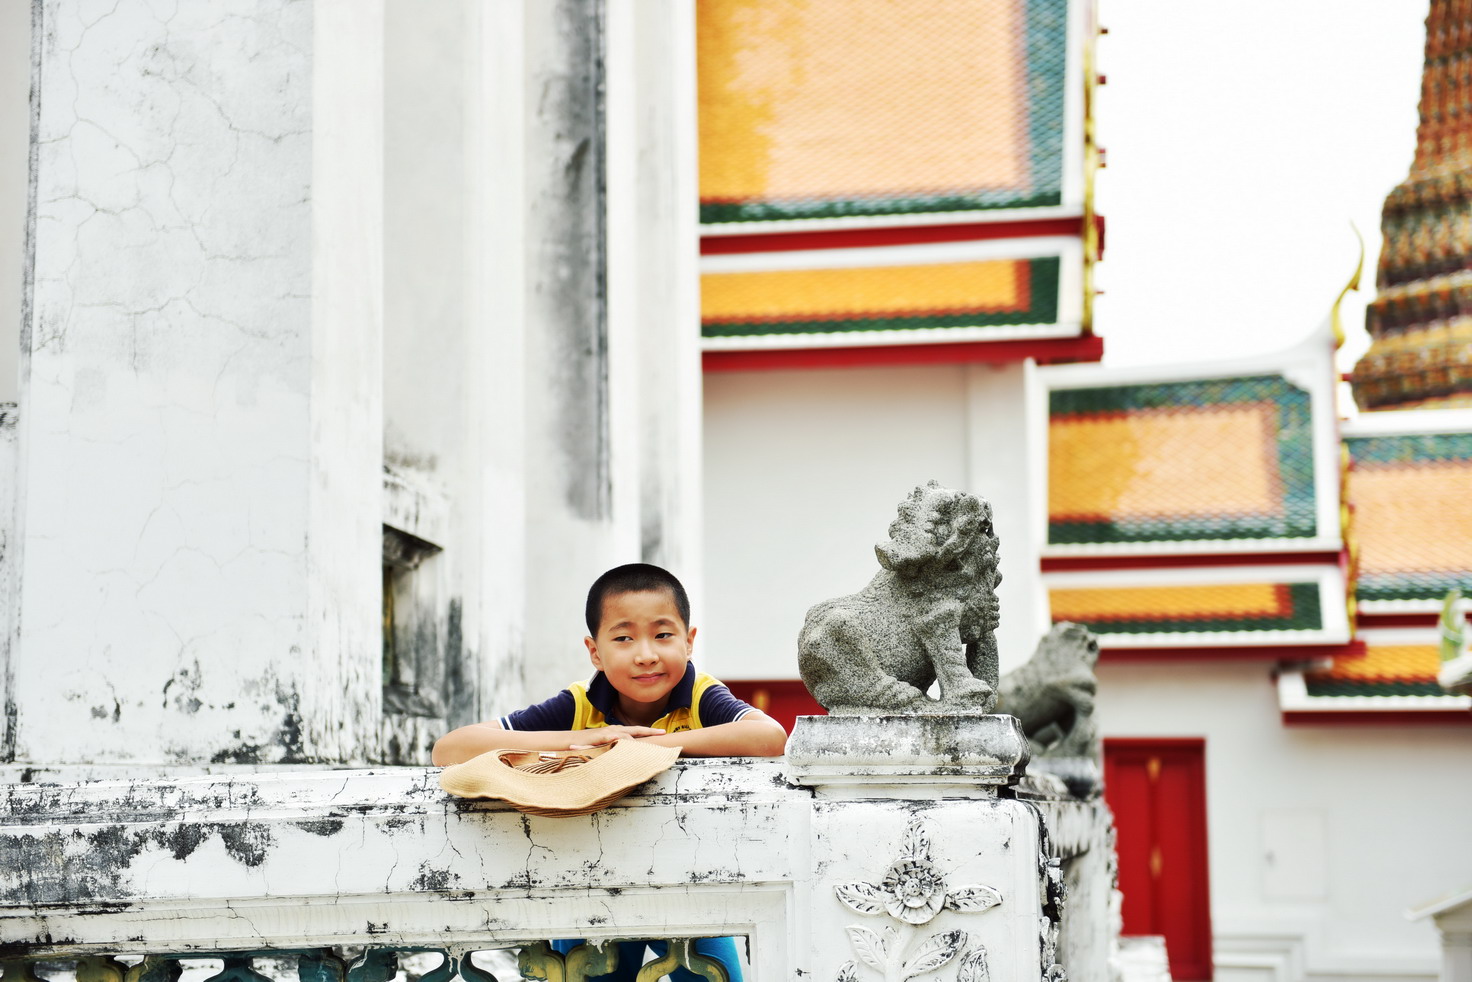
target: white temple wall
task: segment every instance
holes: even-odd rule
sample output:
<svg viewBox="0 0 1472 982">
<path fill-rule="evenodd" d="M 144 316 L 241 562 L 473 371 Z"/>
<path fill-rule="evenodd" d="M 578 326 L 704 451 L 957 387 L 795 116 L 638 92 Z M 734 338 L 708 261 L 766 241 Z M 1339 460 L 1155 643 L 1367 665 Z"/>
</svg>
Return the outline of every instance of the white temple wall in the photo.
<svg viewBox="0 0 1472 982">
<path fill-rule="evenodd" d="M 44 3 L 33 317 L 24 344 L 18 492 L 20 631 L 13 657 L 14 753 L 18 760 L 156 765 L 200 759 L 222 762 L 355 758 L 368 745 L 378 699 L 378 505 L 382 451 L 378 401 L 381 249 L 381 16 L 361 2 L 267 2 L 226 17 L 203 5 L 183 5 L 166 24 L 144 3 L 124 1 L 113 8 L 52 0 Z"/>
<path fill-rule="evenodd" d="M 17 711 L 0 751 L 15 767 L 152 769 L 210 764 L 423 759 L 427 741 L 450 725 L 508 710 L 587 672 L 581 601 L 592 578 L 611 565 L 644 559 L 682 568 L 699 592 L 699 344 L 696 332 L 692 5 L 686 0 L 611 9 L 594 0 L 549 3 L 269 2 L 244 14 L 196 4 L 165 22 L 142 0 L 96 9 L 75 0 L 45 0 L 36 285 L 17 446 L 18 542 L 4 554 L 20 590 L 19 637 L 0 663 L 0 696 Z M 381 668 L 381 522 L 438 546 L 395 592 L 395 617 L 423 628 L 443 682 L 431 693 L 386 685 Z"/>
<path fill-rule="evenodd" d="M 1405 921 L 1404 912 L 1447 890 L 1448 845 L 1464 837 L 1467 791 L 1472 785 L 1472 730 L 1465 726 L 1393 725 L 1283 726 L 1267 664 L 1199 662 L 1174 666 L 1157 663 L 1105 663 L 1099 668 L 1101 729 L 1107 737 L 1205 737 L 1211 904 L 1218 982 L 1289 982 L 1300 978 L 1419 979 L 1435 976 L 1439 949 L 1432 925 Z"/>
<path fill-rule="evenodd" d="M 466 171 L 466 108 L 469 47 L 464 40 L 471 14 L 460 0 L 434 4 L 387 0 L 385 39 L 385 160 L 384 403 L 385 458 L 389 463 L 423 473 L 443 475 L 457 463 L 469 427 L 465 363 L 467 246 Z"/>
<path fill-rule="evenodd" d="M 1037 552 L 1032 539 L 1025 413 L 1029 368 L 1016 364 L 1002 367 L 955 365 L 849 369 L 712 373 L 705 377 L 705 531 L 707 604 L 692 616 L 703 632 L 699 644 L 709 669 L 720 678 L 796 679 L 796 639 L 808 608 L 819 601 L 860 590 L 878 569 L 872 546 L 885 538 L 898 504 L 915 485 L 931 479 L 990 499 L 1001 543 L 1001 657 L 1004 670 L 1024 662 L 1047 625 L 1037 622 Z"/>
<path fill-rule="evenodd" d="M 15 402 L 18 392 L 18 366 L 28 181 L 31 4 L 14 2 L 0 5 L 0 402 Z"/>
<path fill-rule="evenodd" d="M 384 587 L 392 596 L 392 656 L 384 669 L 384 721 L 380 731 L 378 758 L 393 763 L 423 763 L 434 740 L 450 728 L 489 716 L 492 693 L 519 700 L 520 652 L 486 637 L 487 625 L 506 618 L 520 624 L 522 602 L 516 595 L 486 595 L 483 563 L 505 561 L 486 548 L 499 509 L 485 500 L 488 460 L 508 480 L 521 477 L 520 455 L 495 452 L 485 444 L 485 427 L 519 425 L 491 407 L 482 379 L 504 376 L 504 353 L 495 350 L 491 333 L 520 335 L 520 307 L 503 302 L 507 292 L 521 290 L 519 270 L 483 313 L 478 276 L 487 245 L 520 249 L 521 225 L 504 223 L 507 205 L 488 209 L 480 193 L 487 178 L 505 173 L 503 162 L 489 159 L 478 129 L 521 130 L 521 112 L 485 100 L 480 60 L 505 61 L 504 53 L 485 50 L 485 22 L 477 5 L 456 0 L 429 5 L 406 0 L 389 0 L 385 6 L 384 462 L 386 474 L 385 525 L 429 543 L 435 550 L 411 570 L 386 564 Z"/>
</svg>

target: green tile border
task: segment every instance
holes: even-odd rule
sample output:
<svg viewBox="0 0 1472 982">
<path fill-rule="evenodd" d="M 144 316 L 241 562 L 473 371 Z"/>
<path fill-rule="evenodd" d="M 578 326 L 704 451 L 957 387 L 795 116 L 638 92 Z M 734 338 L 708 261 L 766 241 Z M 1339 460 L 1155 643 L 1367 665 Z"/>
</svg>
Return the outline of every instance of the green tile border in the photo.
<svg viewBox="0 0 1472 982">
<path fill-rule="evenodd" d="M 1050 419 L 1167 408 L 1200 408 L 1269 400 L 1278 406 L 1277 461 L 1284 494 L 1284 515 L 1278 519 L 1254 515 L 1201 516 L 1190 519 L 1148 518 L 1102 522 L 1049 520 L 1049 545 L 1098 544 L 1216 540 L 1312 538 L 1318 529 L 1315 499 L 1312 420 L 1312 401 L 1309 393 L 1276 374 L 1196 381 L 1150 383 L 1077 389 L 1060 389 L 1050 392 Z"/>
<path fill-rule="evenodd" d="M 1345 443 L 1355 464 L 1410 464 L 1449 461 L 1472 462 L 1472 433 L 1433 434 L 1357 437 L 1346 437 Z"/>
<path fill-rule="evenodd" d="M 1031 153 L 1031 178 L 1026 189 L 1017 191 L 979 189 L 973 192 L 929 195 L 875 195 L 790 199 L 775 198 L 734 202 L 701 202 L 699 206 L 700 223 L 712 224 L 913 214 L 1058 206 L 1062 200 L 1064 97 L 1069 36 L 1067 29 L 1068 0 L 1026 0 L 1025 49 Z"/>
<path fill-rule="evenodd" d="M 1306 676 L 1304 682 L 1309 697 L 1358 696 L 1445 696 L 1449 694 L 1434 680 L 1362 680 L 1329 678 L 1317 679 Z"/>
<path fill-rule="evenodd" d="M 1290 612 L 1286 617 L 1234 618 L 1173 618 L 1087 621 L 1073 618 L 1074 623 L 1080 623 L 1098 635 L 1124 635 L 1166 633 L 1207 633 L 1323 630 L 1323 622 L 1318 583 L 1291 583 L 1286 585 L 1289 589 Z"/>
<path fill-rule="evenodd" d="M 1026 309 L 949 315 L 858 317 L 780 321 L 710 321 L 702 323 L 702 336 L 707 338 L 822 333 L 860 333 L 884 330 L 908 330 L 928 328 L 986 327 L 1025 324 L 1052 324 L 1058 322 L 1058 304 L 1061 260 L 1058 256 L 1028 259 L 1029 305 Z"/>
<path fill-rule="evenodd" d="M 1433 571 L 1410 573 L 1378 574 L 1361 570 L 1357 577 L 1355 587 L 1356 598 L 1360 601 L 1424 600 L 1440 603 L 1450 589 L 1460 588 L 1465 595 L 1472 595 L 1472 569 L 1464 571 Z M 1472 555 L 1469 555 L 1469 566 L 1472 566 Z"/>
</svg>

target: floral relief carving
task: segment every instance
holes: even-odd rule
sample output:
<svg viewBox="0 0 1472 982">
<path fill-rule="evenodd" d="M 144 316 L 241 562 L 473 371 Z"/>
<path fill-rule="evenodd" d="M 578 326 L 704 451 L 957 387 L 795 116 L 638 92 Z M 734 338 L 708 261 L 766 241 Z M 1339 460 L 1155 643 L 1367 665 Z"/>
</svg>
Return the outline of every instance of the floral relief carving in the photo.
<svg viewBox="0 0 1472 982">
<path fill-rule="evenodd" d="M 861 881 L 834 886 L 837 899 L 856 913 L 871 916 L 886 915 L 898 923 L 882 925 L 879 930 L 853 924 L 846 928 L 852 947 L 860 962 L 882 973 L 885 982 L 902 982 L 940 970 L 961 955 L 956 974 L 957 982 L 990 982 L 985 947 L 971 944 L 969 935 L 960 929 L 934 933 L 922 938 L 921 928 L 946 909 L 958 912 L 983 912 L 1000 904 L 1003 898 L 995 888 L 984 885 L 967 885 L 949 889 L 940 870 L 933 864 L 930 839 L 919 819 L 912 819 L 905 831 L 900 853 L 879 884 Z M 849 960 L 840 969 L 836 982 L 858 982 L 858 963 Z"/>
</svg>

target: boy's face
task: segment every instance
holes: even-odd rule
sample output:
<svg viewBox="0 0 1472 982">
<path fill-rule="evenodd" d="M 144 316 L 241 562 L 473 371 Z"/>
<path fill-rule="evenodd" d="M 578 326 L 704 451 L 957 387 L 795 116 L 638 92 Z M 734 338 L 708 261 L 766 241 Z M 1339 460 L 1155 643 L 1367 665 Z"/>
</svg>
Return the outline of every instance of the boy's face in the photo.
<svg viewBox="0 0 1472 982">
<path fill-rule="evenodd" d="M 604 600 L 597 638 L 584 639 L 593 664 L 602 671 L 609 682 L 631 708 L 663 709 L 669 694 L 683 678 L 691 653 L 696 630 L 685 625 L 669 592 L 660 590 L 608 595 Z"/>
</svg>

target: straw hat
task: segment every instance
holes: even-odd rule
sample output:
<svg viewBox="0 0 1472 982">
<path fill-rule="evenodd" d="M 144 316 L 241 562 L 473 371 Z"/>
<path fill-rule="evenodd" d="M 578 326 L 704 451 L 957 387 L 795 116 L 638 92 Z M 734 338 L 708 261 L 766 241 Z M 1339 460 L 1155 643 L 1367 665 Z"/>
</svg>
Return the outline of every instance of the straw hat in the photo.
<svg viewBox="0 0 1472 982">
<path fill-rule="evenodd" d="M 466 798 L 496 798 L 506 800 L 521 812 L 544 816 L 578 816 L 597 811 L 626 794 L 631 789 L 670 767 L 681 750 L 626 738 L 611 745 L 575 751 L 529 751 L 502 749 L 489 751 L 463 763 L 445 767 L 440 776 L 440 787 L 450 794 Z"/>
</svg>

